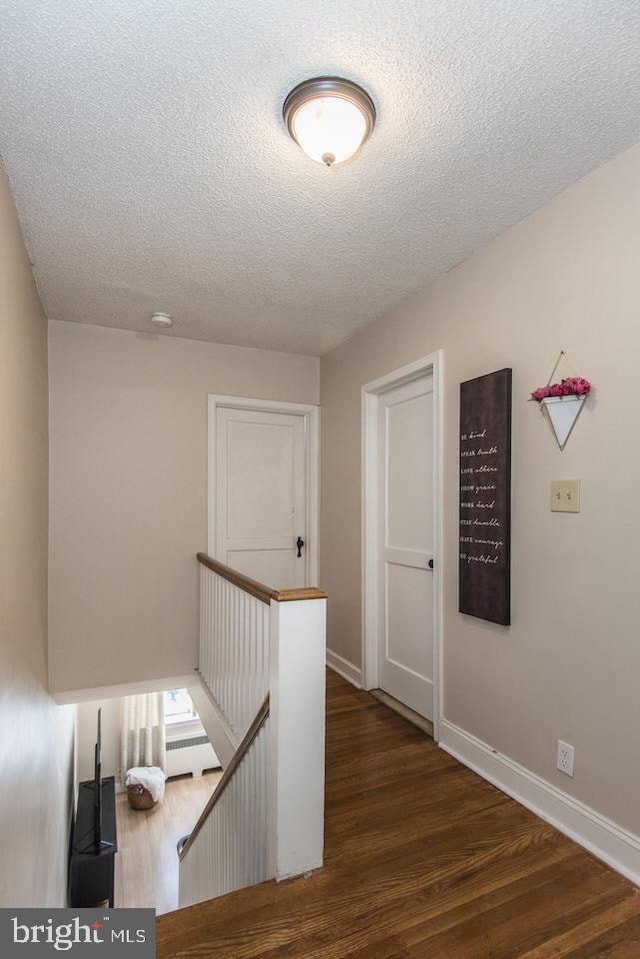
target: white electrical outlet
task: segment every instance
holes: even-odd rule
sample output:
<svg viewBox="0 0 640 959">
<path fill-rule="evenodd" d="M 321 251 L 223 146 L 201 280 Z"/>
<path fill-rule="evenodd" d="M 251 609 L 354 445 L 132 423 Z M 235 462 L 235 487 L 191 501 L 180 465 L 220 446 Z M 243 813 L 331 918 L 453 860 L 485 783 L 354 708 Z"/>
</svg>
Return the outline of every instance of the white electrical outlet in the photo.
<svg viewBox="0 0 640 959">
<path fill-rule="evenodd" d="M 573 777 L 574 771 L 574 747 L 571 745 L 561 740 L 558 740 L 557 747 L 557 769 L 568 776 Z"/>
</svg>

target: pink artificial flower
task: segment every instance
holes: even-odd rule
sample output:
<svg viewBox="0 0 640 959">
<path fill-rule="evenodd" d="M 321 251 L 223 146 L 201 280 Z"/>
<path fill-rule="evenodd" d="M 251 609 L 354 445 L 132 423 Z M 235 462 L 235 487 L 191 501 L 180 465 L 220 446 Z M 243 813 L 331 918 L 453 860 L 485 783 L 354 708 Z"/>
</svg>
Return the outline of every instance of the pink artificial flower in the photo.
<svg viewBox="0 0 640 959">
<path fill-rule="evenodd" d="M 562 380 L 562 382 L 544 386 L 536 389 L 531 394 L 531 399 L 539 402 L 548 397 L 579 396 L 588 396 L 591 390 L 591 385 L 589 381 L 581 377 L 570 377 Z"/>
<path fill-rule="evenodd" d="M 552 384 L 549 388 L 549 397 L 557 397 L 565 395 L 565 391 L 563 385 L 558 383 Z"/>
<path fill-rule="evenodd" d="M 544 386 L 539 388 L 538 388 L 531 393 L 531 398 L 534 400 L 539 402 L 543 399 L 549 396 L 549 386 Z"/>
<path fill-rule="evenodd" d="M 581 377 L 574 377 L 563 380 L 563 384 L 567 389 L 569 394 L 580 396 L 584 396 L 589 395 L 591 388 L 590 382 Z"/>
</svg>

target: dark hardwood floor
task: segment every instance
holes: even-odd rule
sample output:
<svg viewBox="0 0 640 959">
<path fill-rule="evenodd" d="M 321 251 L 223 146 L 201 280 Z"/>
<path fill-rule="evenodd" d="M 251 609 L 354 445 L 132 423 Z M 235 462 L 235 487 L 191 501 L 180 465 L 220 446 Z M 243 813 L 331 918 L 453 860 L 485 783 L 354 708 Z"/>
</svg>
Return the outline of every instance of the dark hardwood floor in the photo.
<svg viewBox="0 0 640 959">
<path fill-rule="evenodd" d="M 438 749 L 424 734 L 366 693 L 358 692 L 330 671 L 328 675 L 326 849 L 325 868 L 309 876 L 280 884 L 267 883 L 158 918 L 158 959 L 186 957 L 197 959 L 402 959 L 640 959 L 640 898 L 632 885 L 561 834 Z"/>
</svg>

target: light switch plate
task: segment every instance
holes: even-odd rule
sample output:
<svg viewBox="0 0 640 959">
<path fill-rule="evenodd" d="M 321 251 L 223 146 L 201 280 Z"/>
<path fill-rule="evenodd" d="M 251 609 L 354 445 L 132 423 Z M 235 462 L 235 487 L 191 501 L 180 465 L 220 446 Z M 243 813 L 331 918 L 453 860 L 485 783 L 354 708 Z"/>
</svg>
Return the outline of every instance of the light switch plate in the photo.
<svg viewBox="0 0 640 959">
<path fill-rule="evenodd" d="M 567 512 L 576 513 L 580 512 L 580 480 L 551 480 L 551 498 L 550 505 L 551 511 L 558 512 Z"/>
</svg>

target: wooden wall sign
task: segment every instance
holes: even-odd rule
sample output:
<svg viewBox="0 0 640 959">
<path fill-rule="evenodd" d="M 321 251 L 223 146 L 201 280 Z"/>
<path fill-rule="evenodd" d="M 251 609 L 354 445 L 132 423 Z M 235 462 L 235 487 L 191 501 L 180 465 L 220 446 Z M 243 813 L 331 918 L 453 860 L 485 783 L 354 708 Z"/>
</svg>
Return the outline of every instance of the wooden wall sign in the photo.
<svg viewBox="0 0 640 959">
<path fill-rule="evenodd" d="M 460 507 L 459 532 L 459 608 L 460 612 L 503 625 L 510 625 L 511 428 L 512 369 L 505 369 L 461 383 L 460 390 Z"/>
</svg>

